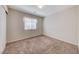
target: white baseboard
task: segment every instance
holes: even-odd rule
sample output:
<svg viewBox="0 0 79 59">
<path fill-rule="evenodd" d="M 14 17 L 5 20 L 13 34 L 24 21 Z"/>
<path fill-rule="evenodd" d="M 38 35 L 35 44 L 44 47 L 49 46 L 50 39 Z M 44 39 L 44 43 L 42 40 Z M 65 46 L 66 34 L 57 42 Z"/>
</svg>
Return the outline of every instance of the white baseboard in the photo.
<svg viewBox="0 0 79 59">
<path fill-rule="evenodd" d="M 34 37 L 42 35 L 43 34 L 38 34 L 40 35 L 36 35 L 29 37 L 25 37 L 17 39 L 11 41 L 7 41 L 7 43 L 10 43 L 22 40 Z"/>
<path fill-rule="evenodd" d="M 45 33 L 43 34 L 49 37 L 57 39 L 62 41 L 65 42 L 78 46 L 78 44 L 77 43 L 73 43 L 69 41 L 63 40 L 61 40 L 63 39 L 55 36 L 53 36 L 49 34 Z"/>
</svg>

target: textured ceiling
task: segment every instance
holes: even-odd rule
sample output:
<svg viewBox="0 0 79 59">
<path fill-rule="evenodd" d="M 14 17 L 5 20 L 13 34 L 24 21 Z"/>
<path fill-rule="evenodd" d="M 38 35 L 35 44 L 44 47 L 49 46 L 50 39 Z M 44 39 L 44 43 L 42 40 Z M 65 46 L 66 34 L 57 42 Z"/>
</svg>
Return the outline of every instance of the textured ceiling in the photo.
<svg viewBox="0 0 79 59">
<path fill-rule="evenodd" d="M 29 13 L 40 16 L 44 16 L 45 17 L 57 12 L 61 11 L 68 8 L 75 7 L 72 5 L 44 5 L 44 7 L 40 9 L 40 8 L 37 7 L 37 5 L 10 5 L 7 7 L 14 9 L 27 13 Z"/>
</svg>

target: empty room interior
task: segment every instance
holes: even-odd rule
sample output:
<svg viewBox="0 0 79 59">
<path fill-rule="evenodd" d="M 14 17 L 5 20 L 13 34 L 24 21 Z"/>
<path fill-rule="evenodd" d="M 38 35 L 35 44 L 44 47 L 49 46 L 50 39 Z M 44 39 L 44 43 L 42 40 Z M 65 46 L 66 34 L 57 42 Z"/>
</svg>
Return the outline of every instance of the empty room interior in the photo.
<svg viewBox="0 0 79 59">
<path fill-rule="evenodd" d="M 77 5 L 0 5 L 0 53 L 3 54 L 77 54 L 79 53 L 78 49 L 79 43 L 78 44 L 79 40 L 79 6 Z"/>
</svg>

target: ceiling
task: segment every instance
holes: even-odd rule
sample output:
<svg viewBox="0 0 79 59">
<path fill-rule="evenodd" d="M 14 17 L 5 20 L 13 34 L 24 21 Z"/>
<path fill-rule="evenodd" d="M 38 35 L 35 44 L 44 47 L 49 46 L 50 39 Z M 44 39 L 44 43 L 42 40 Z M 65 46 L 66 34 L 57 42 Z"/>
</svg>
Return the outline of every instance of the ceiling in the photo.
<svg viewBox="0 0 79 59">
<path fill-rule="evenodd" d="M 41 7 L 41 9 L 36 6 L 38 5 L 10 5 L 7 7 L 14 9 L 15 9 L 19 11 L 32 14 L 40 16 L 44 16 L 45 17 L 55 13 L 63 10 L 69 8 L 73 7 L 73 5 L 44 5 L 42 9 Z"/>
</svg>

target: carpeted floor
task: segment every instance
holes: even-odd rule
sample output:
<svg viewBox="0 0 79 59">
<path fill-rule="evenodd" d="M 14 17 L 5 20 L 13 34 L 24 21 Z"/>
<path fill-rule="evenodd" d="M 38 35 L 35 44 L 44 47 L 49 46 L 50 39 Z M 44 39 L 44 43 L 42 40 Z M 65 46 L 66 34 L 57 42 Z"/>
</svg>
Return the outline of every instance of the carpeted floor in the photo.
<svg viewBox="0 0 79 59">
<path fill-rule="evenodd" d="M 31 38 L 18 41 L 11 43 L 7 44 L 6 48 L 4 52 L 4 54 L 77 54 L 78 52 L 78 50 L 77 46 L 64 42 L 59 40 L 55 39 L 45 36 L 39 36 Z"/>
</svg>

